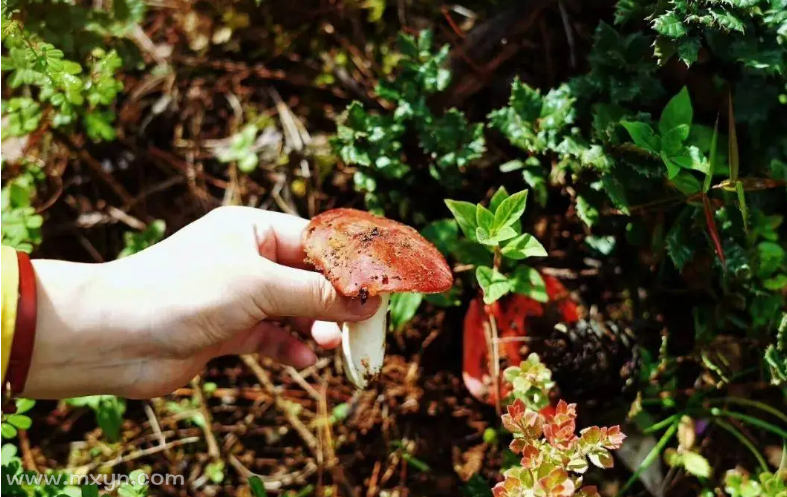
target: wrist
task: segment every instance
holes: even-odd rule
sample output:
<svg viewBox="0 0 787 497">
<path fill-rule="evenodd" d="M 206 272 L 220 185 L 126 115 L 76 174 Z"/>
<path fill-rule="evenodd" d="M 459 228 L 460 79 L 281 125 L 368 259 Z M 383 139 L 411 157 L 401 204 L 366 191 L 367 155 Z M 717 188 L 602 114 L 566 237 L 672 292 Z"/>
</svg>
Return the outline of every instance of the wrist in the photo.
<svg viewBox="0 0 787 497">
<path fill-rule="evenodd" d="M 108 264 L 84 264 L 47 260 L 33 260 L 33 265 L 36 275 L 37 303 L 35 339 L 30 368 L 22 397 L 41 398 L 59 398 L 98 394 L 121 394 L 135 380 L 131 372 L 140 368 L 142 355 L 133 332 L 129 333 L 120 325 L 124 320 L 123 312 L 115 307 L 120 301 L 107 281 Z"/>
</svg>

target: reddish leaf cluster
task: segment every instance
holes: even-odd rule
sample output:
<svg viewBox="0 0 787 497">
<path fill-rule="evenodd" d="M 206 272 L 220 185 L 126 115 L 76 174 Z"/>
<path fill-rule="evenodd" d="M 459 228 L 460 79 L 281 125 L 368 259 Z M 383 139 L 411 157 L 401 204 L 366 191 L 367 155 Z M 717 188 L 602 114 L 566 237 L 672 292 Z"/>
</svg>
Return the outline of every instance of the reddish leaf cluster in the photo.
<svg viewBox="0 0 787 497">
<path fill-rule="evenodd" d="M 582 486 L 582 475 L 589 466 L 588 461 L 601 468 L 609 468 L 614 464 L 609 450 L 619 449 L 625 437 L 618 426 L 585 428 L 576 436 L 576 405 L 560 401 L 556 407 L 554 414 L 545 414 L 529 409 L 520 398 L 507 407 L 507 413 L 502 416 L 503 426 L 515 435 L 510 447 L 513 452 L 521 455 L 520 466 L 505 471 L 505 480 L 493 488 L 494 497 L 522 497 L 527 496 L 562 497 L 594 497 L 599 494 L 594 486 Z"/>
</svg>

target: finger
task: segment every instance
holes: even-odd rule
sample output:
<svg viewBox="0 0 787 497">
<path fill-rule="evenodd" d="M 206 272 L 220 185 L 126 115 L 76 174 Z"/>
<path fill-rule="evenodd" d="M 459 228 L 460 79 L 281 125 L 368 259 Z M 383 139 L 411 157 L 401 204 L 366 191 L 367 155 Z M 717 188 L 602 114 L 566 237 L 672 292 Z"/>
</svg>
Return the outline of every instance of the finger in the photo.
<svg viewBox="0 0 787 497">
<path fill-rule="evenodd" d="M 301 317 L 294 317 L 290 319 L 292 326 L 300 332 L 307 336 L 311 334 L 312 327 L 315 321 L 314 319 Z"/>
<path fill-rule="evenodd" d="M 215 356 L 232 355 L 238 355 L 256 353 L 269 357 L 277 361 L 298 368 L 304 368 L 316 363 L 316 356 L 312 350 L 282 327 L 269 322 L 263 321 L 248 330 L 237 334 L 218 346 Z"/>
<path fill-rule="evenodd" d="M 274 261 L 287 266 L 299 268 L 307 268 L 306 257 L 302 242 L 303 233 L 309 221 L 299 217 L 281 213 L 252 209 L 255 214 L 254 229 L 260 255 Z"/>
<path fill-rule="evenodd" d="M 380 305 L 379 297 L 370 298 L 365 301 L 341 296 L 328 281 L 319 273 L 287 267 L 261 259 L 260 272 L 260 286 L 257 304 L 267 316 L 290 317 L 303 317 L 335 322 L 358 321 L 370 318 Z"/>
<path fill-rule="evenodd" d="M 322 347 L 326 349 L 332 349 L 341 344 L 341 330 L 338 324 L 333 322 L 319 321 L 315 321 L 312 326 L 311 333 L 315 341 Z"/>
<path fill-rule="evenodd" d="M 327 349 L 333 349 L 341 343 L 341 331 L 340 326 L 336 323 L 324 321 L 317 321 L 313 319 L 296 317 L 291 319 L 292 325 L 301 332 L 312 337 L 320 347 Z"/>
</svg>

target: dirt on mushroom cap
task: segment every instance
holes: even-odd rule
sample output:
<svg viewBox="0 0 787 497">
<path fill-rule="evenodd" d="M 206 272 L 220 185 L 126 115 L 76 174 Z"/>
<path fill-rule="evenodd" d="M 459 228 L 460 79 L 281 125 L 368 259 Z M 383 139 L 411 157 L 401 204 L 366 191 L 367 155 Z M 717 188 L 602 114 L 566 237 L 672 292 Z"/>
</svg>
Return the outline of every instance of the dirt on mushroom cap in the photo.
<svg viewBox="0 0 787 497">
<path fill-rule="evenodd" d="M 439 293 L 447 290 L 454 284 L 451 270 L 441 253 L 414 229 L 398 222 L 358 210 L 341 208 L 327 211 L 313 218 L 304 233 L 304 245 L 308 262 L 314 265 L 334 286 L 342 295 L 354 297 L 374 296 L 380 293 L 401 292 Z"/>
</svg>

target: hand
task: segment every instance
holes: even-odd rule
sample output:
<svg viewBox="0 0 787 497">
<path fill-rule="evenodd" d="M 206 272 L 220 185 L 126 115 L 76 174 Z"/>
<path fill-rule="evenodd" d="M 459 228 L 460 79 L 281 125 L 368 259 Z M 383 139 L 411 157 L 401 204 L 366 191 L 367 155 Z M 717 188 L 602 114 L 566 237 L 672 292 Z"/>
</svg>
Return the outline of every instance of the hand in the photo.
<svg viewBox="0 0 787 497">
<path fill-rule="evenodd" d="M 294 216 L 242 207 L 220 207 L 158 244 L 135 255 L 105 264 L 82 264 L 45 260 L 33 260 L 37 278 L 38 300 L 37 331 L 31 367 L 23 396 L 34 398 L 58 398 L 96 394 L 113 394 L 133 398 L 147 398 L 167 394 L 191 380 L 212 357 L 257 352 L 301 369 L 314 363 L 316 357 L 309 347 L 270 319 L 290 317 L 297 328 L 310 331 L 318 344 L 329 349 L 338 345 L 342 336 L 335 322 L 363 320 L 371 316 L 379 305 L 379 298 L 362 301 L 341 297 L 322 275 L 305 269 L 301 235 L 308 221 Z"/>
</svg>

